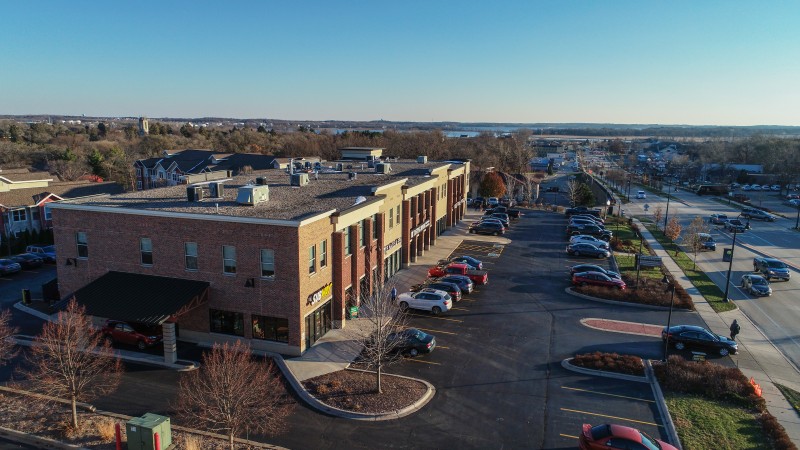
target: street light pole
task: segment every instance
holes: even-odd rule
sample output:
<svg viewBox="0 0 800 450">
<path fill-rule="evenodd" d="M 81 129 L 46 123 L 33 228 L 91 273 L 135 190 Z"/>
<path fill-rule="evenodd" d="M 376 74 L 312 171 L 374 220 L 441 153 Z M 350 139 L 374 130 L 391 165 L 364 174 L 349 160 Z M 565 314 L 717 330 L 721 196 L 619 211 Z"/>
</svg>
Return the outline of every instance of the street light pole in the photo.
<svg viewBox="0 0 800 450">
<path fill-rule="evenodd" d="M 668 198 L 665 215 L 664 222 L 664 231 L 666 232 L 668 216 L 669 212 L 670 198 L 671 198 L 670 191 L 670 186 L 667 182 L 667 198 Z"/>
<path fill-rule="evenodd" d="M 671 324 L 671 319 L 674 303 L 675 287 L 674 283 L 670 283 L 666 275 L 663 276 L 662 283 L 668 283 L 671 288 L 672 292 L 671 291 L 670 305 L 668 317 L 667 326 L 664 345 L 664 349 L 663 360 L 665 364 L 668 363 L 668 352 L 669 340 Z"/>
<path fill-rule="evenodd" d="M 737 230 L 735 227 L 733 230 L 733 237 L 730 258 L 729 265 L 726 278 L 726 284 L 723 298 L 723 302 L 728 302 L 730 301 L 728 297 L 729 292 L 730 280 L 731 273 L 734 254 L 737 234 Z M 749 225 L 749 217 L 745 226 L 745 231 Z"/>
</svg>

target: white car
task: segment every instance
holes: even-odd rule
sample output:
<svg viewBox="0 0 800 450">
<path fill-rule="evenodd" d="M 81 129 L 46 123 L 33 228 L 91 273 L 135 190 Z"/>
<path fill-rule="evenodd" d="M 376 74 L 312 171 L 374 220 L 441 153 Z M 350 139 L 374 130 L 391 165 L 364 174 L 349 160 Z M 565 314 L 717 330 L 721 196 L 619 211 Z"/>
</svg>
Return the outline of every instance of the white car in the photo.
<svg viewBox="0 0 800 450">
<path fill-rule="evenodd" d="M 451 309 L 452 305 L 452 298 L 447 292 L 434 289 L 423 289 L 418 292 L 407 292 L 398 296 L 395 303 L 402 309 L 409 309 L 407 308 L 430 311 L 434 316 Z"/>
<path fill-rule="evenodd" d="M 779 185 L 772 185 L 771 188 L 772 191 L 776 191 L 777 192 L 781 191 L 781 186 Z"/>
<path fill-rule="evenodd" d="M 598 247 L 608 250 L 609 246 L 608 242 L 601 240 L 589 235 L 578 235 L 570 237 L 570 244 L 581 242 L 582 243 L 589 243 Z"/>
<path fill-rule="evenodd" d="M 487 204 L 491 207 L 495 207 L 499 206 L 499 199 L 496 197 L 490 197 L 489 199 L 488 197 Z"/>
<path fill-rule="evenodd" d="M 750 186 L 751 190 L 756 191 L 760 191 L 762 189 L 760 185 L 756 184 L 754 184 Z"/>
<path fill-rule="evenodd" d="M 752 187 L 750 185 L 746 184 L 744 185 L 743 185 L 742 189 L 745 191 L 751 191 L 752 189 Z"/>
<path fill-rule="evenodd" d="M 646 199 L 646 195 L 645 191 L 641 190 L 638 190 L 636 198 L 639 199 Z"/>
</svg>

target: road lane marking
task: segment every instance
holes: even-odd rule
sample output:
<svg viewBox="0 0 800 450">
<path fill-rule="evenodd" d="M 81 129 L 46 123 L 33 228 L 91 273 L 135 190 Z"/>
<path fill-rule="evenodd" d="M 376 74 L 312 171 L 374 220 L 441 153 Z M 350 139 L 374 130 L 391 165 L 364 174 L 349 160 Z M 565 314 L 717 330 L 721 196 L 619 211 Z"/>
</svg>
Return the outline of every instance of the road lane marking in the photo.
<svg viewBox="0 0 800 450">
<path fill-rule="evenodd" d="M 595 416 L 620 420 L 648 425 L 660 427 L 664 426 L 655 423 L 626 418 L 623 417 L 607 415 L 598 413 L 594 413 L 586 411 L 576 410 L 565 408 L 560 408 L 562 411 L 588 415 Z"/>
<path fill-rule="evenodd" d="M 439 333 L 451 335 L 457 335 L 457 333 L 443 331 L 417 327 L 417 329 L 428 332 L 437 333 Z"/>
<path fill-rule="evenodd" d="M 656 402 L 653 400 L 644 399 L 636 397 L 627 396 L 615 394 L 606 393 L 584 389 L 565 386 L 561 386 L 562 389 L 572 390 L 582 392 L 590 393 L 600 395 L 615 397 L 635 400 L 647 402 L 652 403 Z"/>
<path fill-rule="evenodd" d="M 414 317 L 429 318 L 433 318 L 433 319 L 449 321 L 461 323 L 463 320 L 447 318 L 436 316 L 427 316 L 414 314 L 410 314 L 408 315 Z"/>
<path fill-rule="evenodd" d="M 577 436 L 560 433 L 559 435 L 562 437 L 570 438 L 575 439 L 579 439 L 579 437 Z"/>
<path fill-rule="evenodd" d="M 449 347 L 445 346 L 438 346 L 438 345 L 434 348 L 446 349 L 450 349 Z"/>
<path fill-rule="evenodd" d="M 412 358 L 408 358 L 404 360 L 413 362 L 429 364 L 434 365 L 442 365 L 439 363 L 421 360 L 419 360 Z"/>
<path fill-rule="evenodd" d="M 451 309 L 451 310 L 468 311 L 470 310 L 466 308 L 454 307 L 452 308 Z"/>
</svg>

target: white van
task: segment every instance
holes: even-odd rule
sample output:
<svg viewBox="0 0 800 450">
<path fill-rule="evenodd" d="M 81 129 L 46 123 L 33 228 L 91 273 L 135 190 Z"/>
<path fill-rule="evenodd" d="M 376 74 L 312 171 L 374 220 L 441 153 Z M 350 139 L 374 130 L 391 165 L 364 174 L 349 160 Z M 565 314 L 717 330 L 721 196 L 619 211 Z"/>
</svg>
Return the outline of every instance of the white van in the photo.
<svg viewBox="0 0 800 450">
<path fill-rule="evenodd" d="M 645 191 L 641 190 L 638 190 L 636 198 L 639 199 L 646 199 L 646 195 Z"/>
</svg>

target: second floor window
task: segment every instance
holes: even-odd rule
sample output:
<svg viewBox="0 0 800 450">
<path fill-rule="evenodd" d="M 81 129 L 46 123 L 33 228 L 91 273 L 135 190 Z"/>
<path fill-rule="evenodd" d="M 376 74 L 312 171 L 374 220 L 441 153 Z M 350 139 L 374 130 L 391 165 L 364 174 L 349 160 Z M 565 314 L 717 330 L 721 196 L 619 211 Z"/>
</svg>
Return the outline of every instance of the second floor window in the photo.
<svg viewBox="0 0 800 450">
<path fill-rule="evenodd" d="M 347 226 L 343 231 L 344 245 L 344 253 L 346 256 L 351 254 L 351 227 Z"/>
<path fill-rule="evenodd" d="M 388 227 L 389 229 L 393 228 L 394 224 L 394 213 L 392 209 L 390 209 L 388 213 Z"/>
<path fill-rule="evenodd" d="M 185 242 L 185 266 L 186 270 L 193 271 L 198 270 L 198 247 L 197 243 L 191 242 Z"/>
<path fill-rule="evenodd" d="M 85 232 L 77 232 L 76 235 L 77 254 L 79 258 L 88 258 L 88 243 L 87 236 Z"/>
<path fill-rule="evenodd" d="M 371 239 L 376 240 L 378 237 L 378 218 L 377 214 L 372 216 L 372 234 Z"/>
<path fill-rule="evenodd" d="M 320 244 L 320 267 L 322 268 L 327 266 L 327 240 L 323 240 Z"/>
<path fill-rule="evenodd" d="M 234 246 L 223 246 L 223 273 L 228 274 L 236 274 L 236 250 Z"/>
<path fill-rule="evenodd" d="M 396 214 L 395 221 L 398 225 L 401 224 L 401 205 L 398 205 L 396 208 Z"/>
<path fill-rule="evenodd" d="M 316 246 L 312 245 L 309 249 L 309 273 L 314 273 L 316 270 Z"/>
<path fill-rule="evenodd" d="M 49 220 L 48 221 L 52 220 L 52 211 L 50 207 L 46 205 L 44 207 L 44 214 L 45 220 Z"/>
<path fill-rule="evenodd" d="M 12 210 L 12 221 L 17 222 L 27 221 L 26 220 L 27 216 L 26 215 L 26 211 L 27 210 L 23 209 Z"/>
<path fill-rule="evenodd" d="M 364 246 L 366 245 L 366 240 L 364 220 L 358 222 L 358 232 L 359 246 L 363 247 Z"/>
<path fill-rule="evenodd" d="M 140 244 L 141 264 L 149 266 L 153 264 L 152 243 L 151 238 L 140 238 Z"/>
<path fill-rule="evenodd" d="M 275 273 L 274 262 L 274 251 L 267 249 L 261 249 L 261 277 L 274 277 Z"/>
</svg>

